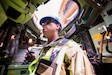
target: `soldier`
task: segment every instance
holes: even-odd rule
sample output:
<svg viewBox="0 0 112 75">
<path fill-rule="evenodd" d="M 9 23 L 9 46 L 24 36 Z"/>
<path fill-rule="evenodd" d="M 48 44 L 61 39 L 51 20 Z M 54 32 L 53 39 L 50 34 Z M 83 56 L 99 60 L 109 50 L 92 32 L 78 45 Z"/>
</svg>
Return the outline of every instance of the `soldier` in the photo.
<svg viewBox="0 0 112 75">
<path fill-rule="evenodd" d="M 41 51 L 38 57 L 30 64 L 28 69 L 30 74 L 31 75 L 36 75 L 34 74 L 39 75 L 94 75 L 93 67 L 92 66 L 85 53 L 81 48 L 79 44 L 72 40 L 64 38 L 65 37 L 59 36 L 59 32 L 61 31 L 62 26 L 60 21 L 57 17 L 51 16 L 46 16 L 44 17 L 40 20 L 40 24 L 42 25 L 43 29 L 44 36 L 48 39 L 47 43 L 45 44 L 43 49 Z"/>
</svg>

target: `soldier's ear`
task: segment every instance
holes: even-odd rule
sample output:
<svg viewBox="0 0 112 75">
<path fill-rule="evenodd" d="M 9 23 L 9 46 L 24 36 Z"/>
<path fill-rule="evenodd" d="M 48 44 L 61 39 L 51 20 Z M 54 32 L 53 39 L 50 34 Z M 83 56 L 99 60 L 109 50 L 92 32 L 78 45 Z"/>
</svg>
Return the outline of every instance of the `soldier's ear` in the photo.
<svg viewBox="0 0 112 75">
<path fill-rule="evenodd" d="M 57 26 L 58 31 L 60 29 L 60 25 L 59 24 L 56 24 Z"/>
</svg>

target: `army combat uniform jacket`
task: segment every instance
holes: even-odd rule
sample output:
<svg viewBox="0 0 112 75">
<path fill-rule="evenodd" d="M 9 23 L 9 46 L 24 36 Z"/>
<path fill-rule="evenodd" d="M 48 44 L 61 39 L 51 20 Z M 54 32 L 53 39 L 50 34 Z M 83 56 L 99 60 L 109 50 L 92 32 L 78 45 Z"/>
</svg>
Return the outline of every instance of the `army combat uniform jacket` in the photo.
<svg viewBox="0 0 112 75">
<path fill-rule="evenodd" d="M 45 45 L 42 51 L 41 51 L 39 56 L 30 64 L 28 69 L 29 71 L 29 75 L 37 75 L 35 74 L 40 75 L 95 75 L 94 72 L 93 68 L 89 60 L 88 59 L 87 55 L 86 57 L 86 52 L 85 52 L 81 49 L 80 45 L 72 40 L 64 39 L 65 38 L 61 38 L 59 39 L 54 41 L 49 44 Z M 46 60 L 46 61 L 44 61 L 42 60 Z M 46 63 L 46 62 L 47 61 L 47 62 L 47 66 Z"/>
</svg>

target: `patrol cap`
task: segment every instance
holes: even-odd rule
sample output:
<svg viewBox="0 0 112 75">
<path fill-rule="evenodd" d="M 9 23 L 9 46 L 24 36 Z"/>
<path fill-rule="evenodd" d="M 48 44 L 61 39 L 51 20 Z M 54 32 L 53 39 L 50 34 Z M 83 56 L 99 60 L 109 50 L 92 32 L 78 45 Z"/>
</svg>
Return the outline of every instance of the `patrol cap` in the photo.
<svg viewBox="0 0 112 75">
<path fill-rule="evenodd" d="M 47 23 L 47 24 L 52 22 L 60 25 L 60 27 L 58 31 L 59 33 L 61 31 L 62 27 L 60 20 L 56 17 L 54 16 L 46 16 L 40 19 L 40 25 L 42 25 L 42 23 Z"/>
</svg>

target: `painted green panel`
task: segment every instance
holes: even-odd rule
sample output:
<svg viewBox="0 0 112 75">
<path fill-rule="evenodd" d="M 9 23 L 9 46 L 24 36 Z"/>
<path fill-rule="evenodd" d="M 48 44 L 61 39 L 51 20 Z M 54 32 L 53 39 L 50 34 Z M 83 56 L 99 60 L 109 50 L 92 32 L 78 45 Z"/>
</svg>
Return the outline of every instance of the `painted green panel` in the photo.
<svg viewBox="0 0 112 75">
<path fill-rule="evenodd" d="M 7 17 L 4 10 L 3 9 L 0 3 L 0 26 L 6 21 Z"/>
</svg>

